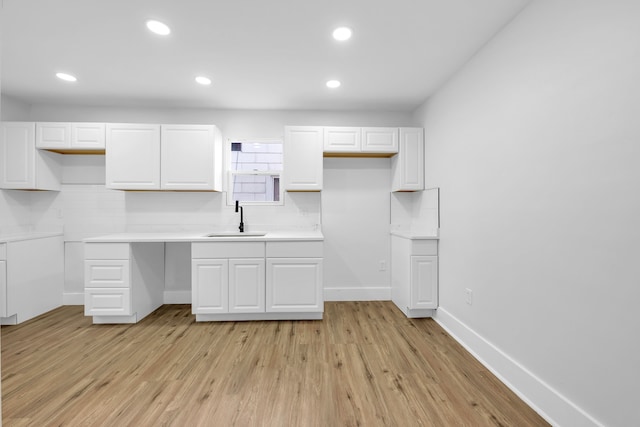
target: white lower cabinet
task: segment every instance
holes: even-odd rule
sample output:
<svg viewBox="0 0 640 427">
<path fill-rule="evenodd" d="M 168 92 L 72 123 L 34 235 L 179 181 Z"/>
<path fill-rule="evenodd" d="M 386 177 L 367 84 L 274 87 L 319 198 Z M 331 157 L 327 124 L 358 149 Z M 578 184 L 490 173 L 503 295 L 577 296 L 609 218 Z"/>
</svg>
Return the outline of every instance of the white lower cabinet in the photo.
<svg viewBox="0 0 640 427">
<path fill-rule="evenodd" d="M 192 242 L 192 311 L 196 316 L 197 321 L 303 319 L 321 319 L 324 306 L 323 301 L 322 266 L 322 242 L 269 242 L 260 241 L 256 242 Z"/>
<path fill-rule="evenodd" d="M 267 263 L 267 278 L 266 282 L 267 296 L 267 312 L 273 312 L 323 312 L 322 259 L 318 258 L 268 258 Z"/>
<path fill-rule="evenodd" d="M 265 259 L 229 259 L 229 313 L 260 313 L 265 311 Z"/>
<path fill-rule="evenodd" d="M 251 258 L 247 259 L 192 259 L 192 310 L 194 314 L 239 313 L 260 313 L 265 311 L 264 268 L 265 258 Z"/>
<path fill-rule="evenodd" d="M 62 305 L 63 299 L 64 275 L 64 262 L 63 257 L 64 249 L 63 236 L 28 238 L 0 243 L 0 322 L 4 325 L 18 324 L 45 313 Z"/>
<path fill-rule="evenodd" d="M 85 246 L 84 274 L 85 278 L 85 316 L 93 316 L 93 323 L 136 323 L 162 305 L 164 288 L 164 243 L 99 243 L 87 242 Z"/>
<path fill-rule="evenodd" d="M 323 286 L 323 242 L 317 241 L 309 242 L 267 242 L 266 308 L 268 312 L 315 312 L 322 313 L 324 309 Z"/>
<path fill-rule="evenodd" d="M 438 257 L 437 240 L 408 238 L 391 235 L 392 265 L 392 299 L 398 308 L 409 317 L 431 317 L 438 306 Z"/>
<path fill-rule="evenodd" d="M 224 259 L 192 259 L 192 312 L 195 314 L 205 314 L 228 313 L 229 309 L 228 296 L 228 260 Z"/>
<path fill-rule="evenodd" d="M 6 261 L 0 261 L 0 317 L 7 317 L 7 307 L 6 303 L 7 289 L 6 266 Z"/>
</svg>

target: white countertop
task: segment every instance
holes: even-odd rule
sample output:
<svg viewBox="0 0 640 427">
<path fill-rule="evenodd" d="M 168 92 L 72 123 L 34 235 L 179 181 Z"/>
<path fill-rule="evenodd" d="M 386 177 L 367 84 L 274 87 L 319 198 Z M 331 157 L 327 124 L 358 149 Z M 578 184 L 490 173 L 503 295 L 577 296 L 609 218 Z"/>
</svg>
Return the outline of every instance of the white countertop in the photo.
<svg viewBox="0 0 640 427">
<path fill-rule="evenodd" d="M 46 238 L 50 237 L 63 236 L 63 232 L 25 232 L 21 233 L 15 233 L 3 235 L 0 235 L 0 243 L 6 243 L 20 241 L 36 239 Z"/>
<path fill-rule="evenodd" d="M 414 240 L 439 240 L 439 236 L 428 233 L 411 231 L 403 231 L 397 230 L 389 232 L 391 235 L 407 239 Z"/>
<path fill-rule="evenodd" d="M 195 232 L 191 231 L 171 232 L 150 232 L 128 233 L 119 233 L 95 237 L 84 239 L 84 242 L 200 242 L 223 241 L 323 241 L 324 237 L 321 231 L 298 231 L 268 231 L 262 236 L 256 236 L 250 235 L 258 231 L 249 232 L 244 236 L 205 237 L 215 231 L 205 231 Z M 221 234 L 225 232 L 217 232 Z"/>
</svg>

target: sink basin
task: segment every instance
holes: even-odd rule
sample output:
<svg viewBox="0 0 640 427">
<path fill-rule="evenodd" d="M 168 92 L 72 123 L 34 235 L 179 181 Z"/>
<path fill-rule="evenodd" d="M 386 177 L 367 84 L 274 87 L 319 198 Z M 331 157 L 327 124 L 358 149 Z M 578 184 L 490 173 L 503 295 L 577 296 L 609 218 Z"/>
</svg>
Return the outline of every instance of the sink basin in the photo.
<svg viewBox="0 0 640 427">
<path fill-rule="evenodd" d="M 266 233 L 262 232 L 219 232 L 215 233 L 205 234 L 203 237 L 213 238 L 220 237 L 220 238 L 227 237 L 261 237 L 266 235 Z"/>
</svg>

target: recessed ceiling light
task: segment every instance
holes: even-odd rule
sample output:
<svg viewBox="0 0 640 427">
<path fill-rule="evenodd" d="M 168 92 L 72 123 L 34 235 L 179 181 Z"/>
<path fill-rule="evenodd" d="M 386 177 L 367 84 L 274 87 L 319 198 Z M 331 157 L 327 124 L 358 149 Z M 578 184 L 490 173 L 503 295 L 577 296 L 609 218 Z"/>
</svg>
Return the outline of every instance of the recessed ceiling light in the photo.
<svg viewBox="0 0 640 427">
<path fill-rule="evenodd" d="M 346 27 L 338 27 L 340 28 L 336 28 L 333 32 L 333 38 L 339 41 L 345 41 L 351 38 L 352 34 L 352 30 L 350 28 Z"/>
<path fill-rule="evenodd" d="M 326 86 L 329 88 L 338 88 L 341 84 L 341 82 L 337 80 L 330 80 L 326 82 Z"/>
<path fill-rule="evenodd" d="M 62 80 L 70 82 L 74 82 L 78 80 L 77 79 L 75 76 L 65 73 L 59 72 L 60 73 L 56 73 L 56 77 L 57 77 Z"/>
<path fill-rule="evenodd" d="M 202 85 L 210 85 L 211 83 L 211 79 L 208 78 L 203 76 L 199 76 L 195 78 L 195 80 L 196 82 Z"/>
<path fill-rule="evenodd" d="M 171 31 L 169 27 L 165 24 L 161 22 L 153 20 L 150 20 L 146 22 L 146 24 L 147 28 L 154 33 L 160 35 L 166 35 L 170 34 Z"/>
</svg>

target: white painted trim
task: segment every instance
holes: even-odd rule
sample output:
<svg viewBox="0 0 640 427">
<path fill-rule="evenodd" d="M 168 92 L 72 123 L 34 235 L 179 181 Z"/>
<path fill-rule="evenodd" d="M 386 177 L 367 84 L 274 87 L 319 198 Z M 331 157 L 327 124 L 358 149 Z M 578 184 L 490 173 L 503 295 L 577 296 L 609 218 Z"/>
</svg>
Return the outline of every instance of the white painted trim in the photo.
<svg viewBox="0 0 640 427">
<path fill-rule="evenodd" d="M 163 304 L 191 304 L 192 300 L 191 291 L 164 291 L 163 300 Z"/>
<path fill-rule="evenodd" d="M 66 292 L 64 293 L 63 294 L 63 305 L 84 305 L 84 292 Z"/>
<path fill-rule="evenodd" d="M 233 313 L 211 314 L 196 314 L 196 322 L 213 321 L 244 321 L 267 320 L 322 320 L 323 314 L 322 312 L 266 312 L 264 313 Z"/>
<path fill-rule="evenodd" d="M 391 287 L 350 287 L 328 288 L 324 287 L 324 301 L 370 301 L 379 300 L 386 301 L 391 300 Z"/>
<path fill-rule="evenodd" d="M 484 338 L 440 306 L 432 318 L 442 327 L 457 341 L 508 387 L 553 426 L 590 426 L 605 427 L 599 422 L 585 411 L 535 375 L 522 365 Z"/>
</svg>

